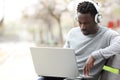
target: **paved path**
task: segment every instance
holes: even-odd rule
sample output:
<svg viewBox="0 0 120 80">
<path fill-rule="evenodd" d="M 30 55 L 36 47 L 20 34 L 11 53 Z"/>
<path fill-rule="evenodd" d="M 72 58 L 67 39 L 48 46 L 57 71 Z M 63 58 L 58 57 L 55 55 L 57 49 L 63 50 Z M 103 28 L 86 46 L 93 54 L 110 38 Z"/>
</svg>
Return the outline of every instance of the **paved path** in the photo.
<svg viewBox="0 0 120 80">
<path fill-rule="evenodd" d="M 1 64 L 0 65 L 0 80 L 37 80 L 37 75 L 36 75 L 32 61 L 32 59 L 30 53 L 29 47 L 34 46 L 36 46 L 32 43 L 1 43 L 0 45 L 0 49 L 5 51 L 7 55 L 6 59 L 2 61 L 5 61 Z"/>
</svg>

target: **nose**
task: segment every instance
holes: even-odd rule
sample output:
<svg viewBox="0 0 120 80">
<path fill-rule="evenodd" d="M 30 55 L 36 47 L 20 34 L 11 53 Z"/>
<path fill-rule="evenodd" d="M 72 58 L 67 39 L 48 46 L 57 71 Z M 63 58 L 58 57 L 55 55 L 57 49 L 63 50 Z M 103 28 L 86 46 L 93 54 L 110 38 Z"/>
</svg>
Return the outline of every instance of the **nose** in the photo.
<svg viewBox="0 0 120 80">
<path fill-rule="evenodd" d="M 82 30 L 86 29 L 85 25 L 83 24 L 80 25 L 80 26 Z"/>
</svg>

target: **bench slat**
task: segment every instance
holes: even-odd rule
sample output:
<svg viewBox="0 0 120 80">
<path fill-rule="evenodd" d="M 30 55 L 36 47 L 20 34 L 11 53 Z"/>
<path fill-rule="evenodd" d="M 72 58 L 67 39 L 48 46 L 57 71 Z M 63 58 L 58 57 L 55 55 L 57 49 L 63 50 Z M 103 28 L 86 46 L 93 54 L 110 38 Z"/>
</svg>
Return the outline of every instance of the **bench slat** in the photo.
<svg viewBox="0 0 120 80">
<path fill-rule="evenodd" d="M 120 70 L 120 54 L 116 54 L 116 55 L 112 57 L 109 59 L 108 60 L 106 64 L 105 65 L 109 66 L 116 69 Z M 101 78 L 98 80 L 120 80 L 120 74 L 115 74 L 104 70 L 102 74 L 101 73 Z M 120 71 L 117 72 L 120 73 Z"/>
</svg>

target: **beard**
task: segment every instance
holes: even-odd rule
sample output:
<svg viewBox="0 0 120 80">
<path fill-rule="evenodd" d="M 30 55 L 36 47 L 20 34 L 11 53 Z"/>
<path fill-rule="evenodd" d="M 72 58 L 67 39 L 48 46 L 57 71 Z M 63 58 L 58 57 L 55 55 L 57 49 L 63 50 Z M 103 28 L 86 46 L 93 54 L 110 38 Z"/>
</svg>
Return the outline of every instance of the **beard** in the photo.
<svg viewBox="0 0 120 80">
<path fill-rule="evenodd" d="M 87 30 L 81 30 L 84 35 L 89 35 L 91 33 Z"/>
</svg>

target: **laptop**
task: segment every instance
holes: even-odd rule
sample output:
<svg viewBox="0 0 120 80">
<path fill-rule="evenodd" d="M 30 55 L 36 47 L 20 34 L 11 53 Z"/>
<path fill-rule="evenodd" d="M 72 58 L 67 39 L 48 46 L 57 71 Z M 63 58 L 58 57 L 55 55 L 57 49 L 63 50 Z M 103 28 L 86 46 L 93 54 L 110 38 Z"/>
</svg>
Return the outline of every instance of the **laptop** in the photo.
<svg viewBox="0 0 120 80">
<path fill-rule="evenodd" d="M 74 51 L 75 53 L 74 49 L 66 48 L 58 48 L 52 47 L 54 48 L 48 47 L 31 47 L 30 49 L 33 63 L 35 70 L 38 76 L 42 76 L 55 77 L 62 77 L 72 79 L 79 78 L 79 79 L 84 77 L 80 76 L 79 77 L 79 72 L 77 66 L 75 54 Z"/>
<path fill-rule="evenodd" d="M 79 74 L 79 73 L 76 61 L 75 53 L 74 49 L 66 48 L 58 48 L 52 47 L 54 48 L 48 47 L 31 47 L 30 49 L 33 63 L 35 70 L 38 76 L 56 77 L 63 77 L 69 79 L 90 79 L 94 77 L 92 76 L 86 76 Z"/>
</svg>

